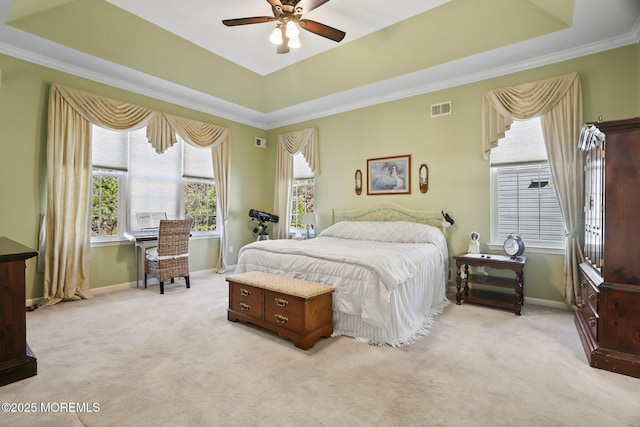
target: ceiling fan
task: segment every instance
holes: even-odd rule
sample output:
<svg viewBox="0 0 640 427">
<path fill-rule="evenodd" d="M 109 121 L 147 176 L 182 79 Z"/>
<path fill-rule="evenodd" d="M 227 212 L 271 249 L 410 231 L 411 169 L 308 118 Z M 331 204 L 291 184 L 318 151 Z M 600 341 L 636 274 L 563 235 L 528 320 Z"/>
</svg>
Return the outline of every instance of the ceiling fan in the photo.
<svg viewBox="0 0 640 427">
<path fill-rule="evenodd" d="M 290 48 L 296 48 L 300 46 L 298 36 L 299 32 L 298 27 L 326 38 L 340 43 L 347 33 L 324 24 L 308 19 L 302 19 L 303 8 L 297 5 L 301 0 L 266 0 L 272 6 L 273 16 L 261 16 L 231 19 L 226 19 L 221 22 L 227 26 L 235 26 L 270 22 L 277 21 L 277 25 L 269 39 L 273 43 L 277 45 L 277 54 L 289 53 Z M 302 0 L 302 3 L 307 5 L 306 10 L 308 12 L 328 2 L 330 0 Z"/>
</svg>

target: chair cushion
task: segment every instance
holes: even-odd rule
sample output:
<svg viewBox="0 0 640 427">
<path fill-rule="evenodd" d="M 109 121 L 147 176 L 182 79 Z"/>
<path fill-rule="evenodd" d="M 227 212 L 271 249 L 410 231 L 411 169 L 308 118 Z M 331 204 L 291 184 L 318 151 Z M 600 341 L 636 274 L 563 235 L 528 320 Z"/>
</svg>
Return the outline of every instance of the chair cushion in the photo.
<svg viewBox="0 0 640 427">
<path fill-rule="evenodd" d="M 146 250 L 146 259 L 150 261 L 156 261 L 166 259 L 175 259 L 184 257 L 188 257 L 188 253 L 176 255 L 159 256 L 158 253 L 157 247 L 155 248 L 151 248 Z"/>
<path fill-rule="evenodd" d="M 155 247 L 146 250 L 146 259 L 150 261 L 157 261 L 158 259 L 158 254 L 157 247 Z"/>
</svg>

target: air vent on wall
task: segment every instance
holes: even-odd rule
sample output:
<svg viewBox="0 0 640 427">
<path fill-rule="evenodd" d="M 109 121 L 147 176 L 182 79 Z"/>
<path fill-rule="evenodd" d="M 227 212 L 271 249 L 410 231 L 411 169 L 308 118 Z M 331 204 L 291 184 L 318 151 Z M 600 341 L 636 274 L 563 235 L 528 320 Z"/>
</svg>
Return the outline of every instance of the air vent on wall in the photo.
<svg viewBox="0 0 640 427">
<path fill-rule="evenodd" d="M 448 102 L 444 102 L 437 104 L 435 104 L 431 105 L 431 116 L 432 118 L 440 116 L 447 115 L 451 114 L 451 101 L 446 101 Z"/>
<path fill-rule="evenodd" d="M 255 140 L 255 146 L 261 148 L 266 148 L 267 146 L 267 140 L 263 138 L 256 137 Z"/>
</svg>

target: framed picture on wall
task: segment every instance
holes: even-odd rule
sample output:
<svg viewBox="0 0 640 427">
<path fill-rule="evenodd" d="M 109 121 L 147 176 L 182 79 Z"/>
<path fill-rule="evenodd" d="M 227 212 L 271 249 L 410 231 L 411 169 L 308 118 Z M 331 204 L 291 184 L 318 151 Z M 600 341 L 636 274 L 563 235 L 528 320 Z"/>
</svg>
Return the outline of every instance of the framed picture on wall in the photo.
<svg viewBox="0 0 640 427">
<path fill-rule="evenodd" d="M 411 191 L 411 179 L 410 175 L 411 167 L 411 155 L 404 155 L 402 156 L 368 159 L 367 162 L 367 195 L 388 194 L 409 194 Z"/>
</svg>

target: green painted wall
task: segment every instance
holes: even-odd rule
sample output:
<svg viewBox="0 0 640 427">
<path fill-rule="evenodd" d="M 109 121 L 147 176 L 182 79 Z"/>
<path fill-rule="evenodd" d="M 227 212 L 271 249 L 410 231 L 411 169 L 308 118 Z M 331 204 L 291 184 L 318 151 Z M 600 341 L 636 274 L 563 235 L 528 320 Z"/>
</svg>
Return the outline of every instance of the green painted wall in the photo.
<svg viewBox="0 0 640 427">
<path fill-rule="evenodd" d="M 640 100 L 637 96 L 640 80 L 637 44 L 622 48 L 441 91 L 387 103 L 281 128 L 269 131 L 269 138 L 274 141 L 278 134 L 309 127 L 317 127 L 320 140 L 321 174 L 317 177 L 315 206 L 319 216 L 319 230 L 330 225 L 332 208 L 351 209 L 373 202 L 390 201 L 415 209 L 430 210 L 448 210 L 457 223 L 449 229 L 449 247 L 451 255 L 467 250 L 470 231 L 476 230 L 482 235 L 482 250 L 487 251 L 486 243 L 490 233 L 490 198 L 489 165 L 482 157 L 481 142 L 481 95 L 486 90 L 578 71 L 582 81 L 585 122 L 601 115 L 607 120 L 637 116 Z M 406 154 L 412 155 L 412 190 L 410 195 L 375 196 L 355 195 L 353 184 L 355 169 L 366 171 L 366 159 Z M 563 256 L 529 252 L 525 278 L 526 282 L 525 296 L 562 302 Z M 429 165 L 429 193 L 420 194 L 415 177 L 420 163 Z M 429 118 L 429 105 L 443 101 L 451 101 L 453 114 L 434 119 Z"/>
<path fill-rule="evenodd" d="M 277 134 L 316 126 L 320 139 L 321 173 L 317 179 L 316 203 L 320 230 L 329 226 L 332 208 L 351 209 L 373 202 L 387 200 L 415 209 L 449 211 L 456 221 L 449 234 L 449 247 L 452 254 L 466 250 L 469 232 L 476 230 L 483 236 L 489 236 L 489 166 L 482 158 L 480 137 L 481 121 L 481 94 L 486 90 L 575 71 L 580 72 L 583 91 L 585 121 L 594 120 L 600 114 L 606 120 L 620 119 L 640 115 L 640 45 L 634 45 L 484 81 L 297 124 L 268 132 L 195 111 L 1 55 L 2 83 L 0 93 L 0 236 L 6 236 L 30 247 L 37 248 L 39 219 L 46 207 L 46 127 L 48 87 L 54 81 L 106 96 L 231 128 L 233 141 L 232 152 L 229 238 L 235 252 L 230 255 L 230 263 L 235 263 L 238 249 L 253 239 L 253 225 L 247 215 L 249 208 L 272 211 L 276 142 Z M 410 195 L 380 196 L 356 196 L 353 190 L 353 176 L 356 169 L 366 170 L 366 158 L 411 154 L 414 177 L 420 163 L 428 163 L 430 175 L 429 193 L 420 193 L 414 178 Z M 131 245 L 92 248 L 91 282 L 93 288 L 135 281 L 135 264 Z M 563 256 L 528 253 L 525 296 L 562 302 Z M 213 268 L 217 254 L 217 240 L 193 240 L 191 266 L 193 271 Z M 27 298 L 42 297 L 43 276 L 36 272 L 36 260 L 27 261 Z M 429 105 L 449 99 L 453 104 L 453 114 L 435 119 L 429 118 Z M 268 149 L 254 148 L 255 136 L 268 137 Z"/>
<path fill-rule="evenodd" d="M 0 54 L 0 69 L 3 75 L 0 90 L 0 228 L 0 234 L 33 248 L 37 248 L 40 216 L 46 209 L 46 138 L 48 93 L 51 82 L 56 82 L 113 98 L 131 102 L 170 113 L 230 128 L 232 136 L 232 150 L 229 237 L 234 249 L 229 262 L 235 265 L 238 248 L 253 239 L 252 228 L 246 212 L 253 207 L 269 208 L 273 203 L 273 179 L 262 179 L 261 170 L 274 159 L 273 148 L 265 150 L 254 147 L 254 137 L 266 137 L 265 131 L 94 82 Z M 135 261 L 133 247 L 126 242 L 121 245 L 91 248 L 91 288 L 131 282 L 135 280 Z M 190 246 L 190 267 L 193 272 L 214 268 L 218 254 L 218 239 L 193 239 Z M 43 274 L 37 272 L 36 258 L 27 261 L 26 299 L 37 298 L 43 296 Z"/>
</svg>

